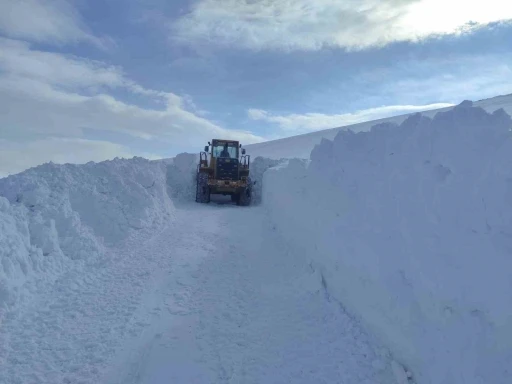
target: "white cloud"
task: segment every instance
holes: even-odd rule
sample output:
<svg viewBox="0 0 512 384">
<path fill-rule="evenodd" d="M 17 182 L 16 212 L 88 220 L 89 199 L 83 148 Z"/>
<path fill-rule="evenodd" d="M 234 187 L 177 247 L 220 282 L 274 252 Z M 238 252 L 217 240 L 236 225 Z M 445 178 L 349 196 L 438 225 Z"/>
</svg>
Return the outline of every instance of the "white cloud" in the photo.
<svg viewBox="0 0 512 384">
<path fill-rule="evenodd" d="M 257 109 L 249 109 L 248 111 L 248 115 L 251 119 L 256 120 L 265 120 L 269 118 L 269 114 L 265 110 Z"/>
<path fill-rule="evenodd" d="M 93 87 L 106 86 L 111 87 L 130 86 L 129 82 L 125 79 L 120 69 L 112 66 L 107 66 L 103 63 L 67 55 L 41 51 L 31 50 L 28 43 L 4 38 L 0 38 L 0 68 L 11 76 L 38 80 L 56 86 L 77 89 L 83 87 Z"/>
<path fill-rule="evenodd" d="M 120 132 L 144 139 L 155 139 L 172 144 L 179 141 L 182 145 L 202 142 L 215 136 L 240 139 L 248 143 L 260 141 L 260 138 L 248 132 L 227 130 L 212 122 L 184 109 L 178 103 L 168 103 L 164 110 L 149 109 L 122 102 L 107 94 L 101 94 L 86 96 L 60 91 L 37 81 L 24 79 L 23 81 L 0 77 L 0 124 L 3 129 L 17 130 L 26 134 L 40 134 L 44 132 L 48 134 L 71 135 L 80 136 L 82 128 Z"/>
<path fill-rule="evenodd" d="M 314 113 L 279 115 L 274 115 L 266 111 L 258 109 L 252 109 L 248 110 L 248 115 L 251 119 L 276 124 L 288 135 L 293 134 L 297 134 L 320 130 L 340 127 L 378 119 L 416 112 L 453 106 L 453 104 L 445 103 L 437 103 L 439 104 L 421 105 L 420 106 L 410 105 L 385 106 L 358 111 L 354 113 L 336 114 L 331 115 L 327 114 Z"/>
<path fill-rule="evenodd" d="M 29 148 L 39 144 L 41 155 L 36 160 L 51 159 L 53 155 L 44 149 L 48 142 L 44 140 L 57 137 L 77 140 L 83 137 L 83 129 L 118 132 L 142 139 L 152 139 L 169 145 L 169 153 L 175 148 L 201 148 L 205 142 L 215 137 L 222 137 L 238 139 L 247 144 L 264 140 L 250 132 L 229 130 L 188 110 L 193 103 L 189 96 L 181 97 L 173 93 L 147 89 L 127 78 L 120 69 L 97 62 L 59 54 L 33 50 L 26 44 L 3 39 L 0 43 L 0 137 L 15 140 L 31 141 Z M 108 93 L 113 89 L 118 89 L 126 93 L 135 94 L 147 101 L 161 103 L 161 109 L 151 109 L 124 102 Z M 108 147 L 110 152 L 121 152 L 125 150 L 117 146 Z M 67 161 L 73 161 L 73 152 L 67 151 Z M 90 153 L 98 158 L 107 151 Z M 12 160 L 10 164 L 15 166 L 16 162 Z M 99 142 L 94 142 L 96 149 Z"/>
<path fill-rule="evenodd" d="M 257 1 L 243 0 L 199 0 L 193 7 L 191 11 L 172 25 L 173 38 L 184 43 L 197 42 L 216 43 L 253 49 L 316 50 L 326 46 L 359 49 L 375 46 L 381 46 L 398 41 L 416 41 L 437 34 L 457 34 L 468 30 L 468 23 L 486 24 L 496 21 L 512 19 L 512 3 L 501 0 L 476 1 L 456 0 L 390 0 L 386 1 L 374 0 L 261 0 Z"/>
<path fill-rule="evenodd" d="M 75 43 L 81 41 L 85 41 L 95 44 L 99 46 L 103 46 L 104 42 L 92 35 L 85 26 L 77 9 L 74 5 L 72 1 L 64 0 L 7 0 L 5 1 L 0 1 L 0 31 L 10 37 L 24 39 L 29 41 L 61 44 L 68 43 Z"/>
</svg>

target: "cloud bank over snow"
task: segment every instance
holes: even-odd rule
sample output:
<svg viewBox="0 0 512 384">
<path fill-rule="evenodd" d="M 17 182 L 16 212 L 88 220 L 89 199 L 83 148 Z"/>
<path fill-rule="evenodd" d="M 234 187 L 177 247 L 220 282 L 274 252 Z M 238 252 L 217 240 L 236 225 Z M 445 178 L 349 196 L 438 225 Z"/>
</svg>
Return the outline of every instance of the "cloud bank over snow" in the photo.
<svg viewBox="0 0 512 384">
<path fill-rule="evenodd" d="M 294 50 L 316 50 L 326 47 L 340 47 L 352 50 L 383 46 L 390 43 L 402 41 L 417 41 L 439 34 L 459 34 L 481 25 L 502 20 L 512 19 L 512 5 L 499 0 L 491 0 L 484 2 L 469 2 L 462 0 L 445 1 L 439 0 L 395 0 L 387 1 L 365 0 L 355 2 L 348 0 L 320 0 L 312 2 L 307 0 L 265 0 L 255 1 L 223 0 L 200 0 L 192 6 L 191 11 L 172 25 L 173 36 L 176 40 L 188 43 L 193 42 L 203 43 L 207 42 L 258 50 L 267 49 Z"/>
<path fill-rule="evenodd" d="M 355 113 L 335 114 L 331 115 L 318 113 L 279 115 L 272 114 L 264 110 L 256 109 L 248 109 L 248 116 L 253 120 L 266 122 L 276 124 L 284 131 L 295 134 L 334 128 L 394 116 L 416 112 L 450 107 L 454 104 L 443 103 L 432 104 L 419 106 L 409 105 L 386 106 L 357 111 Z"/>
</svg>

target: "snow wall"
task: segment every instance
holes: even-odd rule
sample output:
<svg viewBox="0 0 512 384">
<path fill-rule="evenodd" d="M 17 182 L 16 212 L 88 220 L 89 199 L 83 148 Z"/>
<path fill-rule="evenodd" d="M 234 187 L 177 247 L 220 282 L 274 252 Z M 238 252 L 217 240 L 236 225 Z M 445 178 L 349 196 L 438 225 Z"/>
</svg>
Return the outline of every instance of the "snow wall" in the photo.
<svg viewBox="0 0 512 384">
<path fill-rule="evenodd" d="M 324 140 L 312 150 L 310 161 L 293 160 L 266 171 L 263 182 L 263 202 L 278 231 L 297 252 L 305 252 L 321 274 L 328 293 L 360 319 L 391 348 L 397 358 L 413 372 L 417 383 L 449 384 L 466 383 L 509 383 L 512 372 L 512 239 L 512 154 L 511 119 L 502 109 L 490 114 L 465 102 L 450 111 L 439 113 L 432 119 L 416 114 L 400 125 L 386 124 L 374 126 L 370 132 L 356 133 L 342 130 L 332 141 Z"/>
<path fill-rule="evenodd" d="M 139 158 L 127 160 L 116 160 L 80 165 L 58 165 L 49 163 L 0 180 L 0 322 L 3 313 L 39 290 L 44 289 L 44 284 L 51 283 L 69 268 L 77 267 L 81 264 L 95 262 L 105 255 L 105 250 L 110 246 L 118 245 L 132 234 L 141 231 L 151 231 L 173 219 L 174 206 L 167 193 L 165 162 L 154 162 Z"/>
<path fill-rule="evenodd" d="M 0 322 L 4 313 L 21 302 L 28 300 L 33 293 L 42 290 L 70 268 L 78 268 L 86 263 L 93 263 L 105 256 L 108 248 L 117 246 L 134 234 L 143 231 L 151 232 L 173 220 L 175 205 L 181 203 L 193 203 L 195 199 L 196 175 L 198 154 L 182 153 L 171 159 L 152 161 L 136 157 L 132 159 L 118 159 L 97 163 L 92 162 L 82 165 L 48 163 L 0 180 Z M 275 160 L 258 158 L 251 164 L 256 182 L 254 194 L 255 205 L 261 200 L 261 180 L 266 169 L 279 163 Z"/>
</svg>

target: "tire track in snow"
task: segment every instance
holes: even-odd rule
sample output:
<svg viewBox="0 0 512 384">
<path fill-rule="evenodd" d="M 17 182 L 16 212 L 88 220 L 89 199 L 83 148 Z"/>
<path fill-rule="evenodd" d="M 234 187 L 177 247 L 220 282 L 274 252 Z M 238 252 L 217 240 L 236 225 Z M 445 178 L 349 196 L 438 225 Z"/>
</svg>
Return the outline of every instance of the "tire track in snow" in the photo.
<svg viewBox="0 0 512 384">
<path fill-rule="evenodd" d="M 269 227 L 261 210 L 256 208 L 191 204 L 178 209 L 176 224 L 168 226 L 149 240 L 142 235 L 114 253 L 101 265 L 71 272 L 60 280 L 51 292 L 41 294 L 36 308 L 4 323 L 0 332 L 2 344 L 0 382 L 17 383 L 124 383 L 128 384 L 191 383 L 333 383 L 394 383 L 389 356 L 338 305 L 326 300 L 320 277 L 300 255 L 293 254 Z"/>
<path fill-rule="evenodd" d="M 202 258 L 197 267 L 195 284 L 189 285 L 191 313 L 183 322 L 161 330 L 162 338 L 150 345 L 139 364 L 138 375 L 131 383 L 143 384 L 178 383 L 353 383 L 396 383 L 391 366 L 391 360 L 386 349 L 379 346 L 337 303 L 327 300 L 319 273 L 310 268 L 308 261 L 290 252 L 268 225 L 262 212 L 257 208 L 212 210 L 209 206 L 203 216 L 215 215 L 219 230 L 215 239 L 215 254 L 210 257 Z"/>
<path fill-rule="evenodd" d="M 205 207 L 185 204 L 186 210 L 179 210 L 178 217 L 180 231 L 161 235 L 162 248 L 168 248 L 169 238 L 176 237 L 172 249 L 173 268 L 159 270 L 152 284 L 152 288 L 148 289 L 134 318 L 141 319 L 148 318 L 148 309 L 155 305 L 160 309 L 157 316 L 147 319 L 148 326 L 136 335 L 124 341 L 110 367 L 100 382 L 112 384 L 117 383 L 139 383 L 148 373 L 147 360 L 155 360 L 155 357 L 151 357 L 156 347 L 165 346 L 172 349 L 168 356 L 174 356 L 171 360 L 175 361 L 186 374 L 195 375 L 200 366 L 194 366 L 193 361 L 189 361 L 183 351 L 195 348 L 195 341 L 188 332 L 190 322 L 198 315 L 193 306 L 194 298 L 191 293 L 192 287 L 196 285 L 197 272 L 198 266 L 202 260 L 215 255 L 214 243 L 218 232 L 223 227 L 217 225 L 218 213 L 214 207 Z M 177 382 L 196 382 L 186 380 Z"/>
</svg>

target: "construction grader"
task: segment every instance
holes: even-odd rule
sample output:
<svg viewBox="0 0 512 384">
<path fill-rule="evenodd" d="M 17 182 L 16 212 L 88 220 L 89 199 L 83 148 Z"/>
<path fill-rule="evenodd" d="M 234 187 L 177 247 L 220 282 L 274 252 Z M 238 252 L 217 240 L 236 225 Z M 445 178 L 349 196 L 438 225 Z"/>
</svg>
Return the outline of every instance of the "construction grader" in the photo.
<svg viewBox="0 0 512 384">
<path fill-rule="evenodd" d="M 217 139 L 213 139 L 204 149 L 204 152 L 200 152 L 200 159 L 197 170 L 196 202 L 201 203 L 209 203 L 212 194 L 223 195 L 230 195 L 232 201 L 241 206 L 246 206 L 250 205 L 252 198 L 252 191 L 253 183 L 249 175 L 250 161 L 250 155 L 246 155 L 246 151 L 238 141 Z"/>
</svg>

